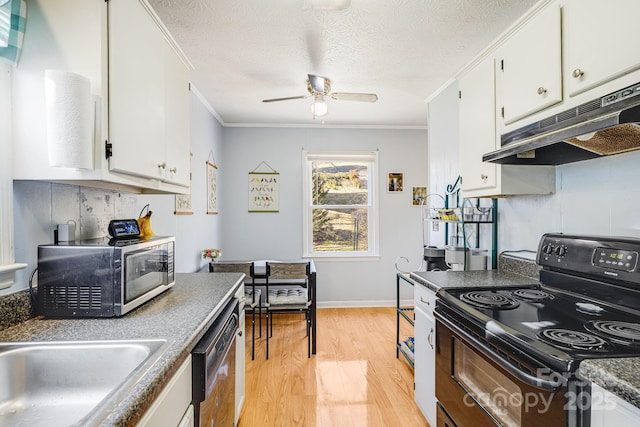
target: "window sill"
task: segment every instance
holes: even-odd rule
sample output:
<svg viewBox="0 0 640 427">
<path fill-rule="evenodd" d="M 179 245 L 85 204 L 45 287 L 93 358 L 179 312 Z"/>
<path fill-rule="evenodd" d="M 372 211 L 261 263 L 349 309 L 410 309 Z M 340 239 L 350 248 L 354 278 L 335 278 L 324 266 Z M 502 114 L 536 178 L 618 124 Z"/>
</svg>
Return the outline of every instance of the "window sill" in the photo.
<svg viewBox="0 0 640 427">
<path fill-rule="evenodd" d="M 382 258 L 378 255 L 335 255 L 337 254 L 326 255 L 308 254 L 302 257 L 305 258 L 311 258 L 315 261 L 323 262 L 324 261 L 352 261 L 378 261 Z"/>
<path fill-rule="evenodd" d="M 14 282 L 14 275 L 15 271 L 26 268 L 28 264 L 20 263 L 13 263 L 15 264 L 0 265 L 0 289 L 8 288 L 12 286 Z"/>
</svg>

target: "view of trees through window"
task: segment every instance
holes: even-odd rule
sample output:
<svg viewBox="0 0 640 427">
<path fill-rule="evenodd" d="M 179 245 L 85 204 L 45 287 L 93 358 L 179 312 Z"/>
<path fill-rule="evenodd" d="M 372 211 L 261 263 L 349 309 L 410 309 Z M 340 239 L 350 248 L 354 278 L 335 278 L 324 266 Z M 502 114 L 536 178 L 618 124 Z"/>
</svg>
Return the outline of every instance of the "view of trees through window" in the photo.
<svg viewBox="0 0 640 427">
<path fill-rule="evenodd" d="M 346 161 L 312 161 L 312 187 L 313 239 L 313 250 L 317 252 L 365 252 L 369 250 L 369 212 L 370 208 L 369 185 L 369 166 L 368 162 Z"/>
</svg>

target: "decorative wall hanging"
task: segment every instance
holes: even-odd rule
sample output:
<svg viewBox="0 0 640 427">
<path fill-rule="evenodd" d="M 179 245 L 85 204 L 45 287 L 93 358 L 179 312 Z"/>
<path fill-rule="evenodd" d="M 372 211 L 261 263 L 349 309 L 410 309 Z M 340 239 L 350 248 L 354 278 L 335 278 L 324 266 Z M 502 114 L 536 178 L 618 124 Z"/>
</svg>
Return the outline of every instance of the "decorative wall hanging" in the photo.
<svg viewBox="0 0 640 427">
<path fill-rule="evenodd" d="M 218 214 L 217 203 L 217 166 L 213 157 L 213 152 L 211 151 L 208 158 L 212 159 L 212 162 L 206 161 L 207 175 L 207 214 Z"/>
<path fill-rule="evenodd" d="M 252 171 L 249 174 L 249 188 L 248 195 L 249 199 L 248 212 L 279 212 L 279 173 L 263 161 Z M 271 170 L 268 172 L 257 172 L 261 165 L 264 165 Z"/>
<path fill-rule="evenodd" d="M 193 215 L 192 205 L 191 190 L 192 186 L 191 183 L 191 179 L 190 177 L 189 194 L 175 194 L 175 208 L 174 215 Z M 190 152 L 190 158 L 194 155 Z"/>
<path fill-rule="evenodd" d="M 387 192 L 403 192 L 403 173 L 389 172 L 387 178 Z"/>
<path fill-rule="evenodd" d="M 427 193 L 427 187 L 412 187 L 412 205 L 415 206 L 421 206 L 425 204 L 426 203 Z"/>
</svg>

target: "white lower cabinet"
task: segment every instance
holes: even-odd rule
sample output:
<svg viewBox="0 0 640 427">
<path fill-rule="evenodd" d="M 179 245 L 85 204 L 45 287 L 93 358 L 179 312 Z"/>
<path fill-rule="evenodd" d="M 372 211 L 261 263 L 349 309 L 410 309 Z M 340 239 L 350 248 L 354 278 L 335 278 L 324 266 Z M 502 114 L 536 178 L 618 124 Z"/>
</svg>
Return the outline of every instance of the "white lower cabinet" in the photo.
<svg viewBox="0 0 640 427">
<path fill-rule="evenodd" d="M 192 398 L 192 363 L 190 354 L 149 409 L 138 423 L 137 426 L 159 427 L 194 426 L 194 421 L 193 416 L 189 417 L 189 410 L 194 411 L 191 404 Z"/>
<path fill-rule="evenodd" d="M 235 391 L 235 425 L 238 425 L 239 419 L 245 398 L 245 335 L 244 290 L 244 285 L 241 285 L 236 294 L 236 296 L 240 302 L 239 311 L 239 324 L 236 341 L 236 358 Z"/>
<path fill-rule="evenodd" d="M 590 404 L 591 416 L 591 427 L 609 427 L 636 426 L 640 425 L 640 409 L 632 405 L 606 390 L 596 384 L 592 384 Z"/>
<path fill-rule="evenodd" d="M 436 297 L 434 292 L 419 284 L 415 284 L 414 291 L 415 324 L 414 328 L 415 340 L 415 363 L 414 370 L 415 392 L 415 399 L 418 406 L 431 426 L 436 426 L 435 369 L 435 320 L 433 316 L 433 312 Z"/>
</svg>

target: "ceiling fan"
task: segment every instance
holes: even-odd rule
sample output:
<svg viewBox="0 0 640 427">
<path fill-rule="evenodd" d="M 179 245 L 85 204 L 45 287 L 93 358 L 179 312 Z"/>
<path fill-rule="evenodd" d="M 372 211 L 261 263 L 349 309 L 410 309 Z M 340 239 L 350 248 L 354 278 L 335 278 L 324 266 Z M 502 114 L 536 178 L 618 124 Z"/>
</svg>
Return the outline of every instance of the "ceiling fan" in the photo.
<svg viewBox="0 0 640 427">
<path fill-rule="evenodd" d="M 310 74 L 308 74 L 307 85 L 307 90 L 310 95 L 305 95 L 289 97 L 268 99 L 262 101 L 266 103 L 299 99 L 304 99 L 313 96 L 315 101 L 311 106 L 313 117 L 326 115 L 328 111 L 324 96 L 329 96 L 334 100 L 341 100 L 365 102 L 376 102 L 378 98 L 377 94 L 359 93 L 335 92 L 331 93 L 331 80 L 326 77 Z"/>
</svg>

